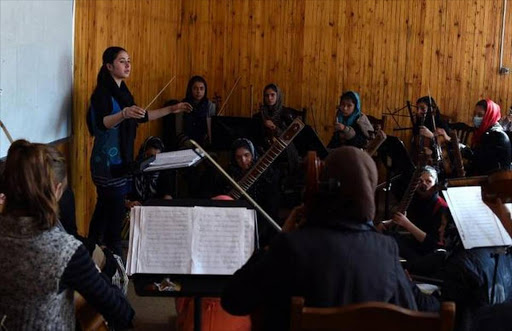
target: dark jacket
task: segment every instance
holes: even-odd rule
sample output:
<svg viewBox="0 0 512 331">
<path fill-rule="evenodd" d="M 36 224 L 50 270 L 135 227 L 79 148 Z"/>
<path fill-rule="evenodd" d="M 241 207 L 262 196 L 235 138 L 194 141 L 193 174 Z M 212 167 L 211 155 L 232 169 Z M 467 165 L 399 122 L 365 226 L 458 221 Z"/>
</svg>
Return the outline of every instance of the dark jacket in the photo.
<svg viewBox="0 0 512 331">
<path fill-rule="evenodd" d="M 442 291 L 442 300 L 455 301 L 457 308 L 456 330 L 469 330 L 473 320 L 476 316 L 477 311 L 491 303 L 491 298 L 492 282 L 494 273 L 495 261 L 490 255 L 495 251 L 491 248 L 479 248 L 468 250 L 459 247 L 448 259 L 442 272 L 441 278 L 444 280 Z M 500 255 L 496 277 L 496 281 L 494 303 L 512 302 L 512 255 Z"/>
<path fill-rule="evenodd" d="M 509 138 L 498 123 L 487 130 L 482 136 L 480 144 L 479 144 L 473 148 L 473 154 L 471 166 L 471 175 L 486 175 L 497 170 L 510 169 L 511 157 L 511 146 Z"/>
<path fill-rule="evenodd" d="M 282 234 L 277 237 L 268 251 L 259 251 L 239 270 L 235 274 L 223 293 L 222 305 L 225 310 L 234 315 L 243 315 L 251 313 L 260 307 L 264 309 L 264 325 L 266 330 L 287 330 L 289 322 L 289 308 L 292 296 L 304 296 L 306 306 L 325 307 L 368 301 L 390 302 L 411 309 L 417 308 L 410 285 L 399 262 L 397 246 L 393 239 L 376 232 L 372 226 L 366 223 L 339 222 L 335 225 L 307 226 L 295 232 Z"/>
</svg>

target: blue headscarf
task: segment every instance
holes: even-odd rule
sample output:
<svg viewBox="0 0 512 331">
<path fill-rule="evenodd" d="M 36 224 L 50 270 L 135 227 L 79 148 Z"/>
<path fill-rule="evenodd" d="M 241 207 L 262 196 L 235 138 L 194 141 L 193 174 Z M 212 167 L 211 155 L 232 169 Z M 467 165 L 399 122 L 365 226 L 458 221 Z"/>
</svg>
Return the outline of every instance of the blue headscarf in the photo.
<svg viewBox="0 0 512 331">
<path fill-rule="evenodd" d="M 360 117 L 361 113 L 361 106 L 360 97 L 358 93 L 353 91 L 347 91 L 342 94 L 340 98 L 340 103 L 341 105 L 341 100 L 346 99 L 348 98 L 354 102 L 355 106 L 354 112 L 349 116 L 348 117 L 344 117 L 341 111 L 337 110 L 337 121 L 347 126 L 352 126 L 356 120 Z"/>
</svg>

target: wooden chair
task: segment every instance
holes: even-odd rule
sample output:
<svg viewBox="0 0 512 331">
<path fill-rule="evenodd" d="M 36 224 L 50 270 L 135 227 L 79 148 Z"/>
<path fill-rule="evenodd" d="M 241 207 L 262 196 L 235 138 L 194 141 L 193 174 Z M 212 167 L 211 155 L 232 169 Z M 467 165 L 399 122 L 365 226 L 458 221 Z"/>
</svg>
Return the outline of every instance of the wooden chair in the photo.
<svg viewBox="0 0 512 331">
<path fill-rule="evenodd" d="M 375 131 L 381 130 L 385 130 L 386 118 L 386 116 L 382 116 L 382 118 L 380 119 L 370 115 L 367 115 L 368 120 L 369 120 L 373 127 Z"/>
<path fill-rule="evenodd" d="M 380 119 L 370 115 L 367 115 L 367 117 L 371 124 L 374 130 L 371 134 L 369 138 L 374 139 L 376 135 L 376 133 L 380 130 L 385 131 L 386 125 L 386 116 L 382 116 L 382 118 Z"/>
<path fill-rule="evenodd" d="M 454 123 L 450 123 L 449 126 L 450 129 L 456 132 L 457 137 L 460 143 L 467 145 L 469 141 L 470 143 L 470 137 L 472 134 L 476 129 L 462 122 L 458 122 Z"/>
<path fill-rule="evenodd" d="M 292 115 L 296 118 L 299 117 L 302 121 L 302 122 L 306 124 L 307 116 L 307 108 L 303 108 L 299 110 L 300 109 L 290 108 L 291 110 Z"/>
<path fill-rule="evenodd" d="M 455 317 L 455 303 L 451 302 L 443 302 L 440 313 L 435 313 L 419 312 L 403 308 L 392 304 L 379 302 L 371 302 L 347 305 L 347 306 L 328 308 L 322 308 L 304 307 L 304 298 L 300 297 L 293 297 L 291 309 L 291 331 L 307 331 L 311 330 L 324 331 L 368 331 L 372 330 L 385 331 L 408 331 L 412 330 L 417 331 L 446 331 L 453 330 Z"/>
</svg>

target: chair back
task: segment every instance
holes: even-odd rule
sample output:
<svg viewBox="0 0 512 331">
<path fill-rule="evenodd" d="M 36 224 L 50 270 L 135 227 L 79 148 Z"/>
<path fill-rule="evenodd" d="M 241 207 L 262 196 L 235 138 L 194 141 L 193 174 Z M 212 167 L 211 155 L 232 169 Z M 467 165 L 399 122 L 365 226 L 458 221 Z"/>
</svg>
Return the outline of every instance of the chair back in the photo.
<svg viewBox="0 0 512 331">
<path fill-rule="evenodd" d="M 383 116 L 380 119 L 370 115 L 367 115 L 367 117 L 375 131 L 381 130 L 385 131 L 386 117 L 387 116 Z"/>
<path fill-rule="evenodd" d="M 467 145 L 469 141 L 470 143 L 470 138 L 472 134 L 476 129 L 462 122 L 458 122 L 454 123 L 450 123 L 449 126 L 450 129 L 456 132 L 457 137 L 460 143 Z"/>
<path fill-rule="evenodd" d="M 448 331 L 453 330 L 455 317 L 455 303 L 451 302 L 443 302 L 440 313 L 434 313 L 420 312 L 407 309 L 392 304 L 380 302 L 370 302 L 346 305 L 341 307 L 323 308 L 304 307 L 304 298 L 300 297 L 293 297 L 291 309 L 291 326 L 290 330 L 295 331 L 335 331 L 339 330 L 348 331 L 368 331 L 372 330 L 385 331 Z"/>
<path fill-rule="evenodd" d="M 307 121 L 307 108 L 297 109 L 294 108 L 290 108 L 292 115 L 295 118 L 300 118 L 304 124 L 307 124 L 306 119 Z"/>
</svg>

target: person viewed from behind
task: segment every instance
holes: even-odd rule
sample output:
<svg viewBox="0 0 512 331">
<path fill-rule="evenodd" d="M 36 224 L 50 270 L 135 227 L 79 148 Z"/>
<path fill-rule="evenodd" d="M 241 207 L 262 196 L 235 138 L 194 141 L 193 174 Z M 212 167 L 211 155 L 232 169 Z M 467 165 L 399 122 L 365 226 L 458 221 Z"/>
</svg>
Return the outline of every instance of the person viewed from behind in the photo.
<svg viewBox="0 0 512 331">
<path fill-rule="evenodd" d="M 66 181 L 59 181 L 54 171 L 54 162 L 60 162 L 45 145 L 30 143 L 24 140 L 17 140 L 9 148 L 3 179 L 3 189 L 6 195 L 4 212 L 0 215 L 0 264 L 2 268 L 0 275 L 0 316 L 5 316 L 4 324 L 8 330 L 75 330 L 75 318 L 73 302 L 73 290 L 77 291 L 116 328 L 130 327 L 135 312 L 121 292 L 102 277 L 92 261 L 86 248 L 77 240 L 58 227 L 58 201 L 66 185 Z"/>
<path fill-rule="evenodd" d="M 300 209 L 294 210 L 283 227 L 283 233 L 278 235 L 267 250 L 263 249 L 256 252 L 244 266 L 236 272 L 224 291 L 221 302 L 224 309 L 233 315 L 246 315 L 261 309 L 263 313 L 263 326 L 265 330 L 288 330 L 291 296 L 304 296 L 306 306 L 319 307 L 330 307 L 369 301 L 389 302 L 411 309 L 418 309 L 409 281 L 399 262 L 397 245 L 393 238 L 376 232 L 372 222 L 375 212 L 374 194 L 377 183 L 377 170 L 374 162 L 366 152 L 353 147 L 345 146 L 332 151 L 326 158 L 324 179 L 339 184 L 317 195 L 311 206 L 306 206 L 306 222 L 296 230 L 296 219 Z"/>
</svg>

